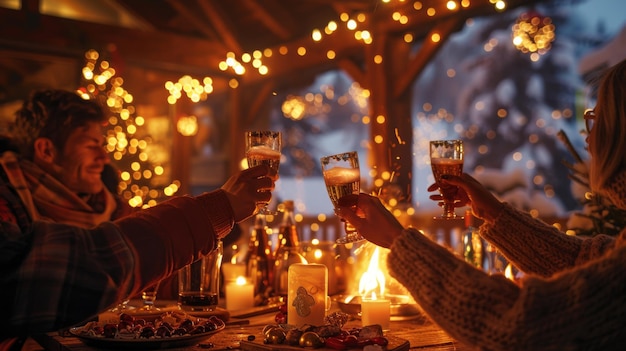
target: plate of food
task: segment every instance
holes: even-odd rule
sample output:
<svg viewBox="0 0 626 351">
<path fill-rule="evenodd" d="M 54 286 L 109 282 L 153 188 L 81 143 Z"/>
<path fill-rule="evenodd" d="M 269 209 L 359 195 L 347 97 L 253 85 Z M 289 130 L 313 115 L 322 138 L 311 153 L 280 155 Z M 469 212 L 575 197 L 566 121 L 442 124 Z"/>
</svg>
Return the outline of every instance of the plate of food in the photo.
<svg viewBox="0 0 626 351">
<path fill-rule="evenodd" d="M 118 322 L 109 321 L 105 322 L 90 322 L 80 327 L 71 328 L 69 332 L 86 344 L 95 347 L 111 349 L 132 349 L 136 350 L 161 349 L 190 346 L 199 343 L 224 329 L 226 324 L 219 318 L 214 316 L 207 318 L 197 318 L 184 313 L 176 312 L 167 312 L 152 321 L 136 318 L 130 314 L 122 313 Z"/>
</svg>

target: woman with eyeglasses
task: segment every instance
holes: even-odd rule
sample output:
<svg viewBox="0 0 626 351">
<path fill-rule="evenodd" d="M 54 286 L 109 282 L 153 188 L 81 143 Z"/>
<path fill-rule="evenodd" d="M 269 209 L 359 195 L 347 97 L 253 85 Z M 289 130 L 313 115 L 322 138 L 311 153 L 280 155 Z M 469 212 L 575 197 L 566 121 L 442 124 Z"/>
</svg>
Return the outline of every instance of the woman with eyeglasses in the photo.
<svg viewBox="0 0 626 351">
<path fill-rule="evenodd" d="M 479 234 L 498 249 L 511 262 L 526 274 L 517 284 L 501 275 L 489 275 L 456 257 L 446 249 L 413 228 L 405 229 L 377 198 L 364 194 L 342 199 L 344 206 L 339 208 L 339 215 L 354 225 L 360 234 L 373 243 L 390 249 L 387 263 L 392 275 L 405 286 L 430 318 L 459 342 L 485 350 L 622 350 L 626 344 L 626 229 L 617 236 L 598 235 L 586 238 L 567 235 L 555 228 L 495 198 L 484 186 L 467 174 L 460 176 L 448 176 L 446 182 L 461 188 L 458 198 L 461 205 L 471 205 L 473 214 L 483 220 Z M 626 210 L 626 59 L 608 70 L 600 81 L 597 103 L 592 113 L 585 113 L 590 156 L 590 184 L 592 191 L 605 195 L 619 208 Z M 439 195 L 431 195 L 432 199 L 439 201 Z M 357 202 L 357 209 L 348 206 Z M 432 185 L 429 191 L 437 190 Z M 365 214 L 357 215 L 356 210 Z"/>
</svg>

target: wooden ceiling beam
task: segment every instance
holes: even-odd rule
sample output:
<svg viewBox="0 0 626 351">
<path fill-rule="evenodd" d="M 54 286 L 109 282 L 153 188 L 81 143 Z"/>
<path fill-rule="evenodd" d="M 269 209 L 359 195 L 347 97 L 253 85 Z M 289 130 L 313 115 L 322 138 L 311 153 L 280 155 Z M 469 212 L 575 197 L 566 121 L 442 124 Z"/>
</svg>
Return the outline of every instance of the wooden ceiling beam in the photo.
<svg viewBox="0 0 626 351">
<path fill-rule="evenodd" d="M 219 35 L 209 26 L 205 24 L 208 22 L 205 18 L 200 18 L 197 14 L 192 11 L 187 4 L 176 0 L 167 0 L 167 3 L 185 19 L 187 23 L 194 27 L 204 35 L 208 40 L 219 38 Z"/>
<path fill-rule="evenodd" d="M 348 74 L 354 81 L 359 83 L 362 88 L 368 88 L 368 82 L 367 84 L 366 74 L 360 66 L 353 60 L 347 58 L 345 59 L 338 60 L 338 67 Z"/>
<path fill-rule="evenodd" d="M 365 44 L 355 39 L 351 31 L 339 30 L 331 35 L 325 37 L 321 42 L 311 45 L 311 39 L 307 37 L 298 39 L 285 44 L 291 51 L 286 55 L 278 55 L 278 47 L 271 48 L 275 54 L 271 57 L 263 59 L 265 65 L 269 67 L 270 73 L 266 76 L 259 75 L 254 70 L 250 70 L 242 80 L 247 84 L 251 84 L 269 77 L 273 79 L 294 74 L 299 74 L 306 69 L 311 73 L 320 72 L 337 67 L 340 60 L 354 56 L 362 58 Z M 467 19 L 480 15 L 492 14 L 497 12 L 489 0 L 473 0 L 471 8 L 459 10 L 452 12 L 445 7 L 445 2 L 434 0 L 431 5 L 437 8 L 438 13 L 446 11 L 451 13 L 439 19 L 427 15 L 425 9 L 418 11 L 413 8 L 412 1 L 403 7 L 403 12 L 410 16 L 409 24 L 403 25 L 396 21 L 390 21 L 391 11 L 395 8 L 381 6 L 370 20 L 377 24 L 377 31 L 391 34 L 402 34 L 413 30 L 415 34 L 415 41 L 419 41 L 428 35 L 428 31 L 435 26 L 441 26 L 442 30 L 446 30 L 447 35 L 453 33 L 455 29 L 460 30 Z M 412 75 L 413 80 L 421 71 L 426 62 L 419 61 L 435 55 L 435 51 L 430 52 L 426 50 L 413 61 L 414 71 Z M 539 2 L 542 0 L 508 0 L 508 9 Z M 294 50 L 300 46 L 308 48 L 306 55 L 295 58 Z M 335 50 L 336 60 L 329 60 L 326 55 L 328 50 Z M 398 87 L 396 93 L 400 94 L 406 90 L 406 83 L 402 83 L 403 87 Z M 447 39 L 442 35 L 443 42 Z M 438 24 L 443 21 L 448 24 Z"/>
<path fill-rule="evenodd" d="M 196 74 L 233 77 L 232 73 L 219 71 L 219 64 L 224 58 L 226 52 L 233 51 L 232 46 L 239 46 L 234 38 L 226 47 L 223 42 L 204 40 L 197 38 L 155 31 L 140 31 L 117 27 L 36 14 L 0 8 L 0 45 L 47 53 L 64 53 L 68 55 L 80 54 L 89 49 L 103 50 L 113 45 L 124 60 L 142 65 L 147 68 L 154 68 Z M 306 36 L 271 48 L 274 56 L 263 58 L 263 62 L 269 69 L 269 75 L 262 75 L 253 69 L 249 69 L 245 76 L 237 77 L 243 84 L 255 84 L 270 79 L 292 79 L 291 75 L 315 74 L 338 66 L 342 60 L 362 57 L 364 49 L 362 42 L 355 40 L 351 31 L 340 30 L 324 38 L 321 42 L 312 44 L 310 36 Z M 388 10 L 383 6 L 379 6 L 370 20 L 380 22 L 377 28 L 386 33 L 399 35 L 413 30 L 416 41 L 422 40 L 428 30 L 438 23 L 433 17 L 427 16 L 425 10 L 418 11 L 406 6 L 406 14 L 410 17 L 409 24 L 403 25 L 396 21 L 390 21 Z M 447 16 L 442 15 L 443 19 L 454 17 L 463 22 L 468 18 L 497 12 L 488 0 L 473 0 L 471 8 L 452 12 L 444 8 L 437 11 L 447 11 L 451 14 Z M 508 0 L 509 8 L 540 2 L 539 0 Z M 414 70 L 419 71 L 428 52 L 413 62 Z M 295 53 L 298 47 L 305 47 L 308 51 L 303 57 Z M 336 60 L 327 59 L 327 53 L 330 49 L 336 53 Z M 285 55 L 280 55 L 278 48 L 282 46 L 287 47 L 289 52 Z M 401 93 L 406 87 L 398 87 L 396 93 Z M 233 33 L 226 26 L 223 33 Z M 210 1 L 202 1 L 198 3 L 213 3 Z M 443 2 L 435 1 L 433 6 Z"/>
<path fill-rule="evenodd" d="M 255 84 L 268 78 L 275 79 L 288 78 L 291 76 L 300 76 L 304 74 L 315 74 L 337 67 L 339 61 L 352 57 L 359 57 L 363 51 L 363 43 L 356 41 L 352 32 L 346 31 L 338 31 L 329 36 L 325 37 L 322 41 L 311 45 L 311 38 L 305 38 L 289 43 L 287 54 L 280 54 L 278 48 L 272 48 L 274 53 L 271 57 L 264 57 L 263 62 L 269 69 L 268 75 L 261 75 L 255 70 L 248 70 L 248 73 L 240 78 L 244 84 Z M 336 55 L 336 59 L 332 60 L 327 58 L 327 52 L 332 49 Z M 299 55 L 296 50 L 300 47 L 308 48 L 305 55 Z"/>
<path fill-rule="evenodd" d="M 132 19 L 133 23 L 137 24 L 137 28 L 139 28 L 143 30 L 152 31 L 156 30 L 163 23 L 154 22 L 147 18 L 142 12 L 138 11 L 135 7 L 131 6 L 126 0 L 108 0 L 111 6 L 118 8 L 127 13 Z"/>
<path fill-rule="evenodd" d="M 218 38 L 222 38 L 225 45 L 228 49 L 239 56 L 243 54 L 243 50 L 241 45 L 237 39 L 235 34 L 236 32 L 236 25 L 228 21 L 228 17 L 225 12 L 221 9 L 218 1 L 208 1 L 202 0 L 200 1 L 196 0 L 202 9 L 209 22 L 213 24 L 218 33 Z M 180 2 L 177 0 L 169 0 L 172 2 L 176 2 L 181 7 L 185 7 L 184 2 Z"/>
<path fill-rule="evenodd" d="M 248 126 L 253 125 L 253 121 L 260 116 L 261 109 L 266 103 L 269 98 L 273 96 L 274 91 L 275 87 L 274 82 L 275 81 L 269 80 L 262 84 L 259 90 L 255 95 L 254 99 L 245 113 L 246 114 L 245 119 L 243 125 Z"/>
<path fill-rule="evenodd" d="M 291 33 L 296 32 L 296 28 L 297 24 L 289 13 L 279 4 L 274 0 L 267 0 L 263 1 L 263 6 L 260 5 L 259 1 L 255 0 L 245 0 L 244 2 L 245 6 L 251 10 L 264 24 L 269 30 L 282 40 L 290 39 Z"/>
<path fill-rule="evenodd" d="M 396 98 L 408 91 L 415 80 L 439 50 L 449 39 L 451 34 L 461 29 L 465 21 L 463 18 L 455 17 L 451 17 L 433 27 L 425 39 L 417 54 L 409 63 L 407 69 L 403 74 L 398 76 L 396 82 L 393 93 Z M 436 42 L 429 39 L 435 34 L 439 34 L 440 40 Z"/>
<path fill-rule="evenodd" d="M 432 0 L 419 10 L 413 9 L 413 2 L 406 2 L 402 5 L 394 7 L 381 6 L 377 11 L 372 12 L 373 21 L 378 24 L 378 28 L 383 31 L 390 33 L 401 33 L 415 31 L 421 36 L 430 29 L 431 24 L 435 24 L 442 20 L 452 17 L 467 19 L 479 16 L 488 16 L 503 12 L 498 10 L 489 0 L 471 0 L 471 7 L 452 10 L 446 8 L 447 1 Z M 545 0 L 507 0 L 507 10 L 536 3 L 545 2 Z M 409 18 L 408 24 L 403 24 L 398 21 L 390 20 L 392 13 L 397 11 L 405 15 Z M 435 12 L 436 16 L 428 15 L 427 9 Z"/>
<path fill-rule="evenodd" d="M 94 49 L 103 53 L 107 50 L 116 50 L 125 61 L 147 67 L 161 70 L 218 76 L 232 76 L 218 69 L 219 63 L 227 49 L 220 43 L 163 32 L 153 31 L 141 31 L 44 15 L 35 15 L 23 11 L 0 8 L 0 45 L 9 48 L 22 50 L 27 52 L 58 55 L 62 57 L 81 57 L 88 49 Z"/>
</svg>

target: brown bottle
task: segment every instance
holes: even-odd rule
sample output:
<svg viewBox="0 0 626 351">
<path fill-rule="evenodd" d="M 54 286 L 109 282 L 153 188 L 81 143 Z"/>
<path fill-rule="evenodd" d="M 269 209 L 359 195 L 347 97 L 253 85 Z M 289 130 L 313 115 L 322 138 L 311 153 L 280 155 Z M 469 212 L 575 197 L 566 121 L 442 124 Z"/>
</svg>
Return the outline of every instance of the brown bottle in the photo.
<svg viewBox="0 0 626 351">
<path fill-rule="evenodd" d="M 296 263 L 308 263 L 301 253 L 301 249 L 299 245 L 299 237 L 297 231 L 294 213 L 294 203 L 291 199 L 284 202 L 284 215 L 279 230 L 278 247 L 275 254 L 274 275 L 274 289 L 276 295 L 286 297 L 288 293 L 288 270 L 290 265 Z"/>
<path fill-rule="evenodd" d="M 264 303 L 270 292 L 269 290 L 272 286 L 273 282 L 273 268 L 274 260 L 268 236 L 265 215 L 261 214 L 256 214 L 254 226 L 251 235 L 248 250 L 248 254 L 246 258 L 247 268 L 247 275 L 254 286 L 255 304 L 259 305 Z"/>
</svg>

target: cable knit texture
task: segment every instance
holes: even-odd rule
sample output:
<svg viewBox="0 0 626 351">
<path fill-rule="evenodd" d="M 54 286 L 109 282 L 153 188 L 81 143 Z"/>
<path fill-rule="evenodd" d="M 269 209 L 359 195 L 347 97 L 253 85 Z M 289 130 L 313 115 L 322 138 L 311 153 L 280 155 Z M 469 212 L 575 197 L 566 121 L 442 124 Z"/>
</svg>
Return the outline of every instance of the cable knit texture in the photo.
<svg viewBox="0 0 626 351">
<path fill-rule="evenodd" d="M 490 276 L 472 267 L 414 229 L 405 230 L 392 246 L 387 261 L 392 275 L 405 285 L 419 304 L 432 319 L 453 337 L 463 343 L 485 350 L 619 350 L 626 345 L 626 275 L 626 257 L 625 230 L 617 238 L 601 235 L 586 239 L 566 235 L 554 228 L 506 204 L 495 223 L 484 223 L 480 228 L 481 235 L 492 243 L 513 263 L 527 274 L 518 285 L 499 275 Z M 611 188 L 616 198 L 626 199 L 626 178 L 622 174 Z"/>
</svg>

